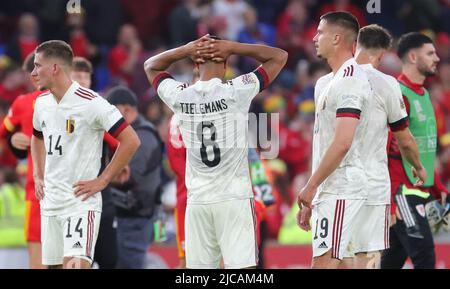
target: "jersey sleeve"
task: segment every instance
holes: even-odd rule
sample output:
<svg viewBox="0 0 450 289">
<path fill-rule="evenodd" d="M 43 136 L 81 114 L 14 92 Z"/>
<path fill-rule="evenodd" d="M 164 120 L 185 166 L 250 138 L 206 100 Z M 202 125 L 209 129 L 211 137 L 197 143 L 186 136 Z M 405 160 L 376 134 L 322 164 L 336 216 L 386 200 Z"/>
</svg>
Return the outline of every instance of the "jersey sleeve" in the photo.
<svg viewBox="0 0 450 289">
<path fill-rule="evenodd" d="M 234 90 L 233 96 L 236 101 L 247 107 L 256 95 L 260 92 L 267 88 L 269 84 L 269 80 L 268 76 L 262 65 L 254 71 L 250 73 L 244 74 L 237 77 L 227 83 L 232 86 Z"/>
<path fill-rule="evenodd" d="M 186 83 L 180 82 L 175 80 L 168 72 L 162 72 L 156 76 L 151 85 L 156 89 L 158 95 L 169 107 L 173 112 L 177 98 L 177 97 L 182 90 L 188 86 Z"/>
<path fill-rule="evenodd" d="M 19 102 L 21 98 L 17 98 L 12 104 L 8 111 L 8 112 L 7 116 L 3 119 L 0 136 L 3 137 L 7 134 L 9 133 L 13 133 L 16 129 L 20 122 L 21 112 L 21 106 Z"/>
<path fill-rule="evenodd" d="M 370 89 L 370 85 L 363 80 L 352 77 L 344 77 L 335 83 L 334 90 L 335 88 L 336 94 L 337 107 L 336 116 L 337 118 L 342 117 L 348 117 L 355 118 L 359 119 L 365 100 L 365 95 Z"/>
<path fill-rule="evenodd" d="M 399 131 L 404 129 L 409 126 L 408 116 L 406 110 L 405 102 L 404 102 L 400 87 L 397 81 L 394 80 L 390 85 L 392 93 L 388 95 L 386 100 L 387 108 L 388 120 L 389 126 L 392 131 Z"/>
<path fill-rule="evenodd" d="M 41 107 L 39 99 L 37 100 L 36 101 L 35 106 L 33 114 L 33 135 L 39 138 L 41 138 L 43 137 L 41 124 L 40 122 L 39 113 L 41 111 Z"/>
<path fill-rule="evenodd" d="M 92 127 L 97 130 L 102 130 L 106 131 L 115 138 L 128 126 L 122 115 L 118 109 L 102 97 L 98 96 L 91 101 L 88 118 Z"/>
</svg>

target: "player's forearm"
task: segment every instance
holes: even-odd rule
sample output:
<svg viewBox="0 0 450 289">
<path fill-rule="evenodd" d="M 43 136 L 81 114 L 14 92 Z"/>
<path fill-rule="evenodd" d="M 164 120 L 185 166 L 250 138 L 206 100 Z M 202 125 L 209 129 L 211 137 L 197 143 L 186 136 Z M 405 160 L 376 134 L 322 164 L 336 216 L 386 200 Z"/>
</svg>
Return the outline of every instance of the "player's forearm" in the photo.
<svg viewBox="0 0 450 289">
<path fill-rule="evenodd" d="M 271 61 L 282 62 L 285 57 L 287 56 L 285 51 L 279 48 L 264 45 L 256 44 L 248 44 L 236 42 L 230 42 L 230 47 L 232 54 L 236 54 L 238 55 L 245 56 L 253 58 L 259 62 L 263 64 Z"/>
<path fill-rule="evenodd" d="M 132 128 L 128 126 L 121 134 L 118 139 L 120 143 L 118 147 L 113 156 L 112 160 L 102 173 L 99 178 L 105 181 L 108 185 L 130 161 L 139 147 L 140 145 L 140 141 L 138 137 Z"/>
<path fill-rule="evenodd" d="M 316 171 L 313 173 L 308 182 L 307 185 L 315 189 L 327 178 L 336 170 L 346 155 L 350 147 L 347 143 L 342 143 L 337 141 L 333 141 L 333 142 L 330 146 L 326 152 L 319 165 Z"/>
<path fill-rule="evenodd" d="M 405 130 L 394 132 L 394 136 L 397 138 L 398 144 L 402 157 L 406 159 L 416 170 L 422 169 L 422 164 L 420 160 L 420 157 L 417 144 L 414 138 L 410 133 L 409 129 L 405 129 Z"/>
<path fill-rule="evenodd" d="M 34 178 L 43 179 L 44 177 L 45 161 L 46 150 L 45 152 L 45 147 L 43 139 L 39 139 L 38 137 L 32 136 L 31 141 L 31 153 L 33 161 L 33 176 Z"/>
<path fill-rule="evenodd" d="M 144 68 L 147 74 L 155 71 L 160 72 L 165 70 L 169 68 L 171 64 L 176 62 L 189 56 L 189 51 L 185 45 L 178 47 L 161 53 L 151 57 L 144 62 Z"/>
</svg>

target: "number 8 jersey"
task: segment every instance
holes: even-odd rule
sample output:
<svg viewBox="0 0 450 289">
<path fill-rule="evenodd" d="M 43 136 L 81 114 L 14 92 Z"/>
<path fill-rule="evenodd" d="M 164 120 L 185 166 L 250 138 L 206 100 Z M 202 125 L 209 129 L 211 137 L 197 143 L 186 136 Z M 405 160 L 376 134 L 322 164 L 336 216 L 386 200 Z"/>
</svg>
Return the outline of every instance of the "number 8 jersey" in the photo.
<svg viewBox="0 0 450 289">
<path fill-rule="evenodd" d="M 180 130 L 187 150 L 186 171 L 185 181 L 188 193 L 187 202 L 191 204 L 206 204 L 238 199 L 247 199 L 253 197 L 248 161 L 248 112 L 252 99 L 269 84 L 268 76 L 261 66 L 252 73 L 245 74 L 224 83 L 218 77 L 207 81 L 198 81 L 191 86 L 174 80 L 167 72 L 160 73 L 154 80 L 152 84 L 160 97 L 176 114 Z"/>
<path fill-rule="evenodd" d="M 89 210 L 101 212 L 102 203 L 101 195 L 97 193 L 84 202 L 75 197 L 73 185 L 77 182 L 95 179 L 99 173 L 101 162 L 103 136 L 105 131 L 109 131 L 113 136 L 117 136 L 127 125 L 119 111 L 96 93 L 91 90 L 82 87 L 74 81 L 58 104 L 55 98 L 50 92 L 39 97 L 36 101 L 33 119 L 34 136 L 43 138 L 45 145 L 46 153 L 44 179 L 44 198 L 41 202 L 41 214 L 45 216 L 63 215 L 63 214 Z"/>
</svg>

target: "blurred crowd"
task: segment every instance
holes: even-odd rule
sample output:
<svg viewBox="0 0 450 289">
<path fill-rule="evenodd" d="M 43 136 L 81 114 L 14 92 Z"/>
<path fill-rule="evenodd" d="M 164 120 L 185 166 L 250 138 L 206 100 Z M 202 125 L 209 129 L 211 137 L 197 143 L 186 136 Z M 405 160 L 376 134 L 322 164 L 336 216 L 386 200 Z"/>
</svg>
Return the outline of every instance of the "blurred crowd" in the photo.
<svg viewBox="0 0 450 289">
<path fill-rule="evenodd" d="M 361 26 L 371 23 L 377 23 L 389 29 L 396 38 L 408 31 L 420 31 L 434 38 L 441 62 L 437 76 L 427 82 L 435 107 L 438 123 L 439 147 L 439 170 L 446 185 L 450 180 L 450 0 L 381 1 L 381 13 L 370 14 L 366 10 L 367 0 L 255 0 L 251 1 L 235 0 L 81 0 L 81 14 L 67 14 L 65 0 L 17 0 L 0 2 L 0 121 L 4 118 L 12 101 L 19 95 L 29 92 L 32 88 L 21 67 L 22 61 L 40 42 L 51 39 L 63 39 L 71 45 L 75 54 L 89 59 L 94 65 L 93 89 L 104 95 L 113 87 L 122 84 L 132 89 L 138 97 L 140 112 L 157 127 L 162 139 L 166 140 L 171 112 L 161 101 L 148 83 L 143 68 L 144 61 L 154 54 L 188 42 L 208 33 L 227 39 L 250 43 L 261 43 L 282 48 L 289 52 L 289 59 L 285 68 L 269 89 L 258 95 L 253 102 L 251 111 L 257 113 L 279 113 L 281 123 L 272 130 L 279 135 L 280 145 L 278 159 L 268 161 L 267 165 L 273 176 L 273 185 L 278 193 L 279 202 L 268 218 L 268 236 L 276 239 L 284 215 L 290 211 L 297 192 L 310 174 L 312 127 L 314 120 L 314 85 L 317 79 L 330 71 L 327 64 L 317 58 L 312 41 L 320 15 L 330 11 L 348 11 L 357 16 Z M 258 65 L 251 59 L 232 57 L 228 60 L 227 79 L 252 70 Z M 15 168 L 19 175 L 24 175 L 25 164 L 19 163 L 8 151 L 7 146 L 3 141 L 0 145 L 0 169 Z M 178 80 L 192 83 L 194 66 L 190 60 L 184 60 L 171 67 L 171 74 Z M 384 57 L 380 70 L 396 77 L 400 72 L 401 64 L 394 49 Z M 174 178 L 165 160 L 165 180 L 169 184 Z M 0 183 L 5 181 L 0 173 Z"/>
</svg>

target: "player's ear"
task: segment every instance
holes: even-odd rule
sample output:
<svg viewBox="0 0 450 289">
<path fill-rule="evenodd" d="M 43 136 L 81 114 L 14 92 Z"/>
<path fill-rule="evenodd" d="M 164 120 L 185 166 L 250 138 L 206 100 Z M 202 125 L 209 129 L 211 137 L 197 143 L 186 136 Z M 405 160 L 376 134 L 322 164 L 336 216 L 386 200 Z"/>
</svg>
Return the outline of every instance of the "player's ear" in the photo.
<svg viewBox="0 0 450 289">
<path fill-rule="evenodd" d="M 333 45 L 337 45 L 341 39 L 341 35 L 339 34 L 334 34 L 333 43 L 332 41 Z"/>
<path fill-rule="evenodd" d="M 416 55 L 415 51 L 411 50 L 412 51 L 409 51 L 407 56 L 409 61 L 414 64 L 416 63 L 417 59 L 417 53 Z"/>
</svg>

